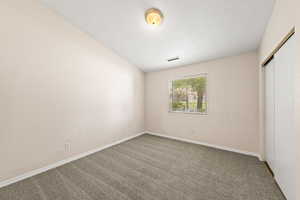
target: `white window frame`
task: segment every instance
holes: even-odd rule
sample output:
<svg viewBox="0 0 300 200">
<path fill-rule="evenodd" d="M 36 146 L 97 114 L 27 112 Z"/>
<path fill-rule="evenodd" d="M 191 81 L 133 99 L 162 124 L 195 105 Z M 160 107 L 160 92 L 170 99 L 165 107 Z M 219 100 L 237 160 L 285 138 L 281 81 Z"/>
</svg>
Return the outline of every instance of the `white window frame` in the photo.
<svg viewBox="0 0 300 200">
<path fill-rule="evenodd" d="M 191 114 L 202 115 L 206 116 L 207 114 L 208 116 L 208 106 L 209 102 L 208 87 L 208 73 L 198 73 L 200 74 L 188 75 L 184 76 L 173 79 L 168 81 L 169 86 L 168 97 L 168 112 L 171 113 Z M 177 111 L 173 111 L 172 109 L 173 99 L 171 95 L 173 92 L 173 81 L 180 80 L 188 79 L 192 78 L 196 78 L 198 77 L 205 77 L 206 79 L 206 112 L 195 112 Z"/>
</svg>

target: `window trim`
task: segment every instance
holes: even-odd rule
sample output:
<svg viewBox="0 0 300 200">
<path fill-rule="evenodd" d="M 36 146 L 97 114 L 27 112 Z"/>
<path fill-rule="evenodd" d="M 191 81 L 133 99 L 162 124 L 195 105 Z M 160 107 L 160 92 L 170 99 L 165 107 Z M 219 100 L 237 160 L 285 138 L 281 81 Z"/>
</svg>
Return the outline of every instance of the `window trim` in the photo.
<svg viewBox="0 0 300 200">
<path fill-rule="evenodd" d="M 169 80 L 168 83 L 168 113 L 177 113 L 184 114 L 201 115 L 206 116 L 208 115 L 209 105 L 208 85 L 208 73 L 197 73 L 199 74 L 187 75 L 183 76 Z M 174 92 L 172 92 L 172 82 L 177 80 L 181 80 L 193 78 L 197 78 L 198 77 L 205 77 L 206 79 L 206 102 L 207 100 L 206 108 L 206 112 L 195 112 L 177 111 L 173 111 L 171 107 L 171 106 L 173 102 L 173 98 L 169 95 Z"/>
</svg>

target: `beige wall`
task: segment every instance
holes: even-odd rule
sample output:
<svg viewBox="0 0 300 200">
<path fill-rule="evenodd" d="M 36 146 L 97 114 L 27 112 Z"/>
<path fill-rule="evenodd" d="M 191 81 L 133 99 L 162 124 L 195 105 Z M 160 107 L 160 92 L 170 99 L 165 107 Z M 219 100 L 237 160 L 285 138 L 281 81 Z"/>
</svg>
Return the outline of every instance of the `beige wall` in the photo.
<svg viewBox="0 0 300 200">
<path fill-rule="evenodd" d="M 213 61 L 162 71 L 147 73 L 145 77 L 145 96 L 146 130 L 175 137 L 178 137 L 230 148 L 255 153 L 259 153 L 258 115 L 258 71 L 257 67 L 258 63 L 256 51 L 246 54 L 220 59 Z M 198 74 L 199 73 L 208 73 L 208 115 L 187 114 L 179 113 L 168 113 L 168 81 L 182 76 Z"/>
<path fill-rule="evenodd" d="M 22 174 L 31 170 L 45 166 L 77 154 L 100 147 L 136 134 L 143 131 L 144 107 L 144 73 L 107 49 L 87 35 L 71 25 L 50 10 L 41 6 L 38 0 L 21 1 L 17 0 L 1 0 L 0 5 L 0 45 L 0 174 L 0 181 Z M 66 152 L 64 148 L 65 143 L 71 143 L 71 152 Z"/>
<path fill-rule="evenodd" d="M 299 10 L 300 6 L 300 0 L 276 0 L 273 12 L 262 41 L 260 49 L 260 65 L 263 61 L 290 30 L 294 27 L 296 28 L 296 32 L 295 36 L 297 41 L 297 51 L 299 56 L 297 58 L 297 66 L 295 74 L 295 89 L 296 87 L 295 96 L 296 132 L 298 136 L 298 146 L 300 147 L 300 86 L 300 42 L 299 32 L 300 24 L 300 14 Z M 260 78 L 259 82 L 260 92 L 260 107 L 264 108 L 263 107 L 263 88 L 263 82 L 261 70 L 260 70 Z M 298 163 L 298 174 L 297 176 L 298 188 L 300 188 L 300 148 L 298 148 L 299 150 L 297 157 Z M 261 137 L 263 140 L 263 120 L 262 113 L 260 113 L 260 131 Z M 298 189 L 297 200 L 300 200 L 300 191 Z M 263 151 L 263 144 L 261 147 L 261 151 Z"/>
</svg>

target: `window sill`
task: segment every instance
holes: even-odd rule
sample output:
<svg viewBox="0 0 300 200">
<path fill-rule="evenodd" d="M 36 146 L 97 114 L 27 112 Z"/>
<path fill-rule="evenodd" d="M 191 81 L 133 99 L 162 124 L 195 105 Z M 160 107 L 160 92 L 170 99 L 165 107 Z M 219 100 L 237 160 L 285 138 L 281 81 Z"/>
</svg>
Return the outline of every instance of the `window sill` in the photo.
<svg viewBox="0 0 300 200">
<path fill-rule="evenodd" d="M 185 114 L 200 115 L 207 116 L 208 115 L 207 111 L 206 113 L 198 112 L 189 112 L 175 111 L 167 111 L 170 113 L 178 113 Z"/>
</svg>

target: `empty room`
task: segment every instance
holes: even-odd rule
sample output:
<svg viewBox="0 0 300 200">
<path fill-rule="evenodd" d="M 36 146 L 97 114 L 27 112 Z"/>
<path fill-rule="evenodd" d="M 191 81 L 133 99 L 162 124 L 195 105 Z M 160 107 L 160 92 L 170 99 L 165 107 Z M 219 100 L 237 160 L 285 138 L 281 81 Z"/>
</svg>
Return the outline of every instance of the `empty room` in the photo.
<svg viewBox="0 0 300 200">
<path fill-rule="evenodd" d="M 300 39 L 298 30 L 300 25 L 299 0 L 71 0 L 0 0 L 0 200 L 300 200 Z"/>
</svg>

